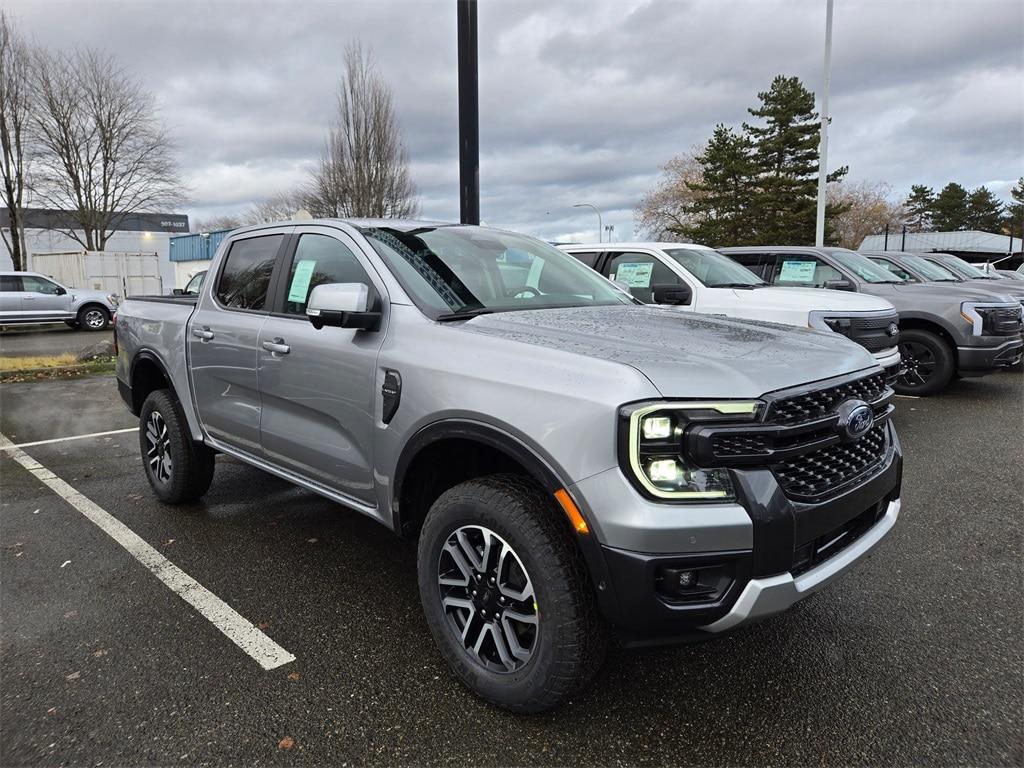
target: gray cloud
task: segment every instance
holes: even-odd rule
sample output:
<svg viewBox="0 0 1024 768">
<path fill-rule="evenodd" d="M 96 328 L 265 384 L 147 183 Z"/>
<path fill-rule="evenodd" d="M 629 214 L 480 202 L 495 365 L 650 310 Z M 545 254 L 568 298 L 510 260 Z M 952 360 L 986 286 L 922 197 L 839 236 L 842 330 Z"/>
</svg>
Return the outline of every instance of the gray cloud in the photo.
<svg viewBox="0 0 1024 768">
<path fill-rule="evenodd" d="M 798 74 L 812 90 L 820 89 L 824 2 L 817 0 L 737 0 L 730 2 L 671 0 L 513 0 L 480 3 L 482 215 L 487 222 L 551 238 L 594 237 L 597 221 L 591 212 L 570 207 L 579 201 L 598 204 L 620 238 L 629 235 L 634 207 L 670 156 L 704 142 L 717 122 L 737 124 L 775 73 Z M 39 43 L 60 50 L 84 44 L 108 48 L 155 93 L 163 119 L 176 137 L 193 198 L 188 212 L 200 216 L 236 210 L 296 183 L 317 157 L 333 107 L 341 50 L 355 37 L 374 50 L 381 72 L 391 83 L 426 215 L 447 220 L 458 217 L 457 99 L 454 3 L 449 0 L 413 2 L 144 2 L 7 0 L 22 29 Z M 835 28 L 830 166 L 850 165 L 852 179 L 885 180 L 902 194 L 912 183 L 990 185 L 1002 195 L 1022 172 L 1021 33 L 1024 11 L 1017 0 L 902 0 L 837 0 Z"/>
</svg>

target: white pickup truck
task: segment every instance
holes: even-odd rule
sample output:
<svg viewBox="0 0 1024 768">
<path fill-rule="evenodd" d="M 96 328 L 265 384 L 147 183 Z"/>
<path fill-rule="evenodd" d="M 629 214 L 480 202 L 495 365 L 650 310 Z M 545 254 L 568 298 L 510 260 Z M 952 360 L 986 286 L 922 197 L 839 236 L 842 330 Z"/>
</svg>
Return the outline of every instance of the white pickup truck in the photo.
<svg viewBox="0 0 1024 768">
<path fill-rule="evenodd" d="M 900 358 L 897 346 L 899 338 L 898 315 L 892 303 L 877 297 L 837 290 L 772 286 L 746 268 L 715 250 L 702 245 L 658 242 L 564 244 L 558 247 L 613 281 L 645 303 L 672 305 L 684 310 L 736 318 L 760 320 L 781 324 L 840 333 L 866 348 L 891 379 L 898 373 Z"/>
</svg>

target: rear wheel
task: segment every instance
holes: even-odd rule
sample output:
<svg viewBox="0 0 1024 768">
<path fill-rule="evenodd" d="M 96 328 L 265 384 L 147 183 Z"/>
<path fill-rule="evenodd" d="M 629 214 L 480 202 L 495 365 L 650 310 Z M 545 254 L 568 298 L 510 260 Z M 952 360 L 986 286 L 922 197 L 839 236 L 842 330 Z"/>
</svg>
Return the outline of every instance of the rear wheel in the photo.
<svg viewBox="0 0 1024 768">
<path fill-rule="evenodd" d="M 901 330 L 899 346 L 904 373 L 898 379 L 894 388 L 897 393 L 921 396 L 931 395 L 944 390 L 955 374 L 955 363 L 952 351 L 941 337 L 929 331 L 918 329 Z"/>
<path fill-rule="evenodd" d="M 151 392 L 141 408 L 139 435 L 143 466 L 152 489 L 160 501 L 169 504 L 178 504 L 193 501 L 205 494 L 212 482 L 215 464 L 213 451 L 204 445 L 193 441 L 174 399 L 167 389 Z"/>
<path fill-rule="evenodd" d="M 79 310 L 77 318 L 77 322 L 80 327 L 86 330 L 93 331 L 101 331 L 107 328 L 110 322 L 110 314 L 105 308 L 98 305 L 87 305 Z"/>
<path fill-rule="evenodd" d="M 607 639 L 579 553 L 547 495 L 527 479 L 512 475 L 496 475 L 467 481 L 446 491 L 431 507 L 421 532 L 418 555 L 420 595 L 427 621 L 439 649 L 462 682 L 488 702 L 518 712 L 540 712 L 556 706 L 591 679 L 603 660 Z"/>
</svg>

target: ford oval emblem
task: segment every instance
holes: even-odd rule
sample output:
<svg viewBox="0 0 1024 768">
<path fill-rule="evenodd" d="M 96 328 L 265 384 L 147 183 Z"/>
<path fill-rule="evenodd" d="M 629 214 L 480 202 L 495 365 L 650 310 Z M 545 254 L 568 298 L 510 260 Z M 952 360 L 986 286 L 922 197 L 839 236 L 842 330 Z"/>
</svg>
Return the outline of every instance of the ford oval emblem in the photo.
<svg viewBox="0 0 1024 768">
<path fill-rule="evenodd" d="M 887 329 L 887 334 L 891 337 L 895 337 L 899 333 L 899 329 L 897 323 L 890 323 Z"/>
<path fill-rule="evenodd" d="M 841 438 L 845 441 L 857 440 L 870 431 L 874 424 L 874 412 L 870 405 L 860 399 L 851 399 L 844 402 L 839 406 L 837 430 Z"/>
</svg>

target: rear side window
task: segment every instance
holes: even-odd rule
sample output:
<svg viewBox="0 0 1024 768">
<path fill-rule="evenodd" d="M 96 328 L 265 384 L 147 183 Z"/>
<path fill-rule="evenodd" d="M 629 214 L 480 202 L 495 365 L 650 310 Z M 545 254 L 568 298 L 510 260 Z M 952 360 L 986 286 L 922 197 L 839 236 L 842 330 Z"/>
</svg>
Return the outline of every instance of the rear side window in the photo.
<svg viewBox="0 0 1024 768">
<path fill-rule="evenodd" d="M 589 267 L 594 268 L 599 255 L 597 252 L 570 252 L 570 255 L 582 263 Z"/>
<path fill-rule="evenodd" d="M 869 257 L 871 261 L 904 280 L 916 283 L 916 279 L 907 271 L 895 263 L 881 258 Z"/>
<path fill-rule="evenodd" d="M 758 253 L 740 252 L 742 253 L 725 253 L 729 258 L 743 266 L 765 280 L 770 278 L 774 261 L 769 255 Z"/>
<path fill-rule="evenodd" d="M 20 277 L 16 276 L 4 275 L 6 276 L 0 276 L 0 292 L 20 292 L 22 289 Z"/>
<path fill-rule="evenodd" d="M 215 294 L 219 303 L 229 309 L 263 310 L 265 306 L 267 293 L 277 254 L 284 235 L 271 235 L 235 241 L 231 246 L 220 274 Z"/>
<path fill-rule="evenodd" d="M 304 315 L 309 294 L 316 285 L 336 283 L 362 283 L 368 286 L 373 294 L 373 284 L 353 252 L 342 242 L 331 236 L 315 234 L 302 234 L 298 242 L 289 275 L 283 311 L 287 314 Z"/>
</svg>

